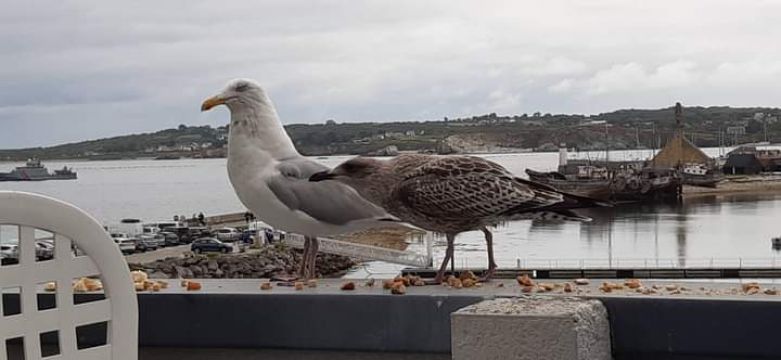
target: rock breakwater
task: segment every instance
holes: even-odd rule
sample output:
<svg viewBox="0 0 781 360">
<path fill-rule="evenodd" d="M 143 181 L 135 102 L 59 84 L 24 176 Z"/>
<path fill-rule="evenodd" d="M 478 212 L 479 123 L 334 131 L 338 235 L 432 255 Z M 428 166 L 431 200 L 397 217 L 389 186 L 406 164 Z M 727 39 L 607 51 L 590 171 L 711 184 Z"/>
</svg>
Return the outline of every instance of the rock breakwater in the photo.
<svg viewBox="0 0 781 360">
<path fill-rule="evenodd" d="M 144 264 L 131 264 L 130 269 L 147 271 L 154 278 L 268 278 L 276 275 L 296 273 L 301 261 L 301 251 L 281 246 L 270 246 L 250 250 L 246 253 L 232 254 L 213 254 L 189 256 L 183 258 L 171 257 Z M 350 268 L 356 265 L 355 261 L 347 257 L 320 253 L 317 257 L 316 268 L 317 275 L 323 277 L 334 277 L 342 274 Z"/>
</svg>

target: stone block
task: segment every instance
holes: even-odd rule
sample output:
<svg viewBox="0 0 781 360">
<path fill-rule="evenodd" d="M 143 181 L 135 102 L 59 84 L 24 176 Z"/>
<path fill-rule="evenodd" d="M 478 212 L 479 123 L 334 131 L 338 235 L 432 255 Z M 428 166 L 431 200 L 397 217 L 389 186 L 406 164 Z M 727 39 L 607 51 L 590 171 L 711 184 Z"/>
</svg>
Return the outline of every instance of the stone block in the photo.
<svg viewBox="0 0 781 360">
<path fill-rule="evenodd" d="M 561 359 L 594 360 L 611 359 L 610 328 L 606 309 L 600 301 L 568 297 L 535 297 L 503 298 L 488 300 L 463 308 L 451 314 L 451 329 L 452 359 L 459 360 L 517 359 L 522 360 Z"/>
</svg>

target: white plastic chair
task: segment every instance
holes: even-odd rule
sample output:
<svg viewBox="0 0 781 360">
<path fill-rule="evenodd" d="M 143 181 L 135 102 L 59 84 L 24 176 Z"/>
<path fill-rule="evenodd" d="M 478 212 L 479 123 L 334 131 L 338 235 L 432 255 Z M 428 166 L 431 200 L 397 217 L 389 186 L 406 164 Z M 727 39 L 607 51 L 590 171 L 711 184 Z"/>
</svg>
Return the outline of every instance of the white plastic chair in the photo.
<svg viewBox="0 0 781 360">
<path fill-rule="evenodd" d="M 5 317 L 0 301 L 0 360 L 7 357 L 6 340 L 23 337 L 24 360 L 42 359 L 40 335 L 54 331 L 58 332 L 59 354 L 45 359 L 69 359 L 87 360 L 121 359 L 136 360 L 138 356 L 138 308 L 136 295 L 125 259 L 112 239 L 95 219 L 77 207 L 55 199 L 41 195 L 10 191 L 0 191 L 0 225 L 14 225 L 19 227 L 19 264 L 0 266 L 0 289 L 20 288 L 21 313 Z M 100 274 L 106 299 L 73 305 L 72 281 L 76 278 Z M 106 344 L 79 350 L 77 345 L 76 327 L 103 322 L 107 324 Z M 54 259 L 47 261 L 36 261 L 35 229 L 54 233 L 55 254 Z M 39 311 L 37 295 L 42 283 L 56 282 L 55 308 Z M 72 244 L 83 252 L 85 256 L 75 256 L 72 250 Z"/>
</svg>

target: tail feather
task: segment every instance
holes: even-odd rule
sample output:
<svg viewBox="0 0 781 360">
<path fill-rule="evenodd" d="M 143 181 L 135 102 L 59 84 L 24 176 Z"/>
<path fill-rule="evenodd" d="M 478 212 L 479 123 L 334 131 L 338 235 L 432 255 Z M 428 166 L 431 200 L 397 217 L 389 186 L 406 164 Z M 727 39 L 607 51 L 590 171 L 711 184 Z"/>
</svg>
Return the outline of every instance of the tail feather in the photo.
<svg viewBox="0 0 781 360">
<path fill-rule="evenodd" d="M 561 209 L 571 209 L 595 207 L 612 207 L 613 203 L 611 202 L 579 195 L 558 190 L 549 185 L 520 178 L 516 178 L 516 181 L 520 182 L 536 190 L 543 190 L 557 193 L 563 195 L 564 201 L 562 205 L 567 204 L 577 207 L 564 207 Z"/>
<path fill-rule="evenodd" d="M 612 203 L 583 196 L 560 191 L 548 185 L 520 178 L 516 178 L 516 180 L 528 186 L 537 193 L 544 194 L 547 196 L 553 195 L 561 197 L 562 201 L 557 202 L 550 205 L 534 208 L 530 208 L 527 206 L 521 207 L 508 211 L 504 214 L 508 219 L 515 220 L 525 219 L 542 220 L 591 221 L 591 218 L 579 215 L 571 210 L 598 207 L 613 207 Z"/>
<path fill-rule="evenodd" d="M 532 220 L 555 221 L 570 221 L 589 222 L 593 220 L 589 217 L 583 216 L 569 210 L 554 210 L 552 211 L 536 211 L 517 213 L 508 217 L 507 220 Z"/>
</svg>

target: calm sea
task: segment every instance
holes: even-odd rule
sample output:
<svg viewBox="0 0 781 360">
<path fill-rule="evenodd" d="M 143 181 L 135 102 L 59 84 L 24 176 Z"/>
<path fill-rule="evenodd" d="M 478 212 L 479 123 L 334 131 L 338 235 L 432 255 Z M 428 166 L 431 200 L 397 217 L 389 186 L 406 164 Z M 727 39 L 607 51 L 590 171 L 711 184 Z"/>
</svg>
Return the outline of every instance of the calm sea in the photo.
<svg viewBox="0 0 781 360">
<path fill-rule="evenodd" d="M 598 262 L 611 259 L 614 265 L 631 262 L 684 265 L 721 259 L 736 259 L 774 258 L 777 253 L 771 248 L 770 237 L 781 235 L 781 195 L 764 194 L 698 198 L 675 204 L 622 206 L 608 209 L 591 210 L 587 213 L 595 220 L 588 223 L 542 223 L 526 221 L 510 223 L 495 230 L 495 251 L 499 266 L 515 266 L 519 261 L 529 263 L 576 262 L 581 259 Z M 181 160 L 67 161 L 51 161 L 44 164 L 51 170 L 66 165 L 76 169 L 79 179 L 74 181 L 18 182 L 0 182 L 0 190 L 21 190 L 49 195 L 77 205 L 105 223 L 114 223 L 123 218 L 140 218 L 146 220 L 171 219 L 173 215 L 191 216 L 200 212 L 211 215 L 244 211 L 228 181 L 225 159 Z M 554 170 L 558 163 L 558 153 L 530 153 L 526 154 L 500 154 L 483 156 L 503 165 L 521 176 L 524 169 Z M 457 238 L 456 265 L 461 266 L 486 266 L 484 241 L 480 232 L 463 233 Z M 611 160 L 647 158 L 651 151 L 611 152 Z M 374 272 L 398 269 L 388 264 L 371 263 L 355 276 L 362 276 Z M 317 157 L 316 159 L 332 167 L 350 157 Z M 434 238 L 435 262 L 442 258 L 444 239 Z M 0 163 L 0 171 L 9 171 L 20 163 Z M 604 157 L 604 153 L 578 153 L 582 157 Z M 425 252 L 425 246 L 416 242 L 411 249 Z M 705 149 L 710 155 L 718 155 L 719 149 Z"/>
</svg>

